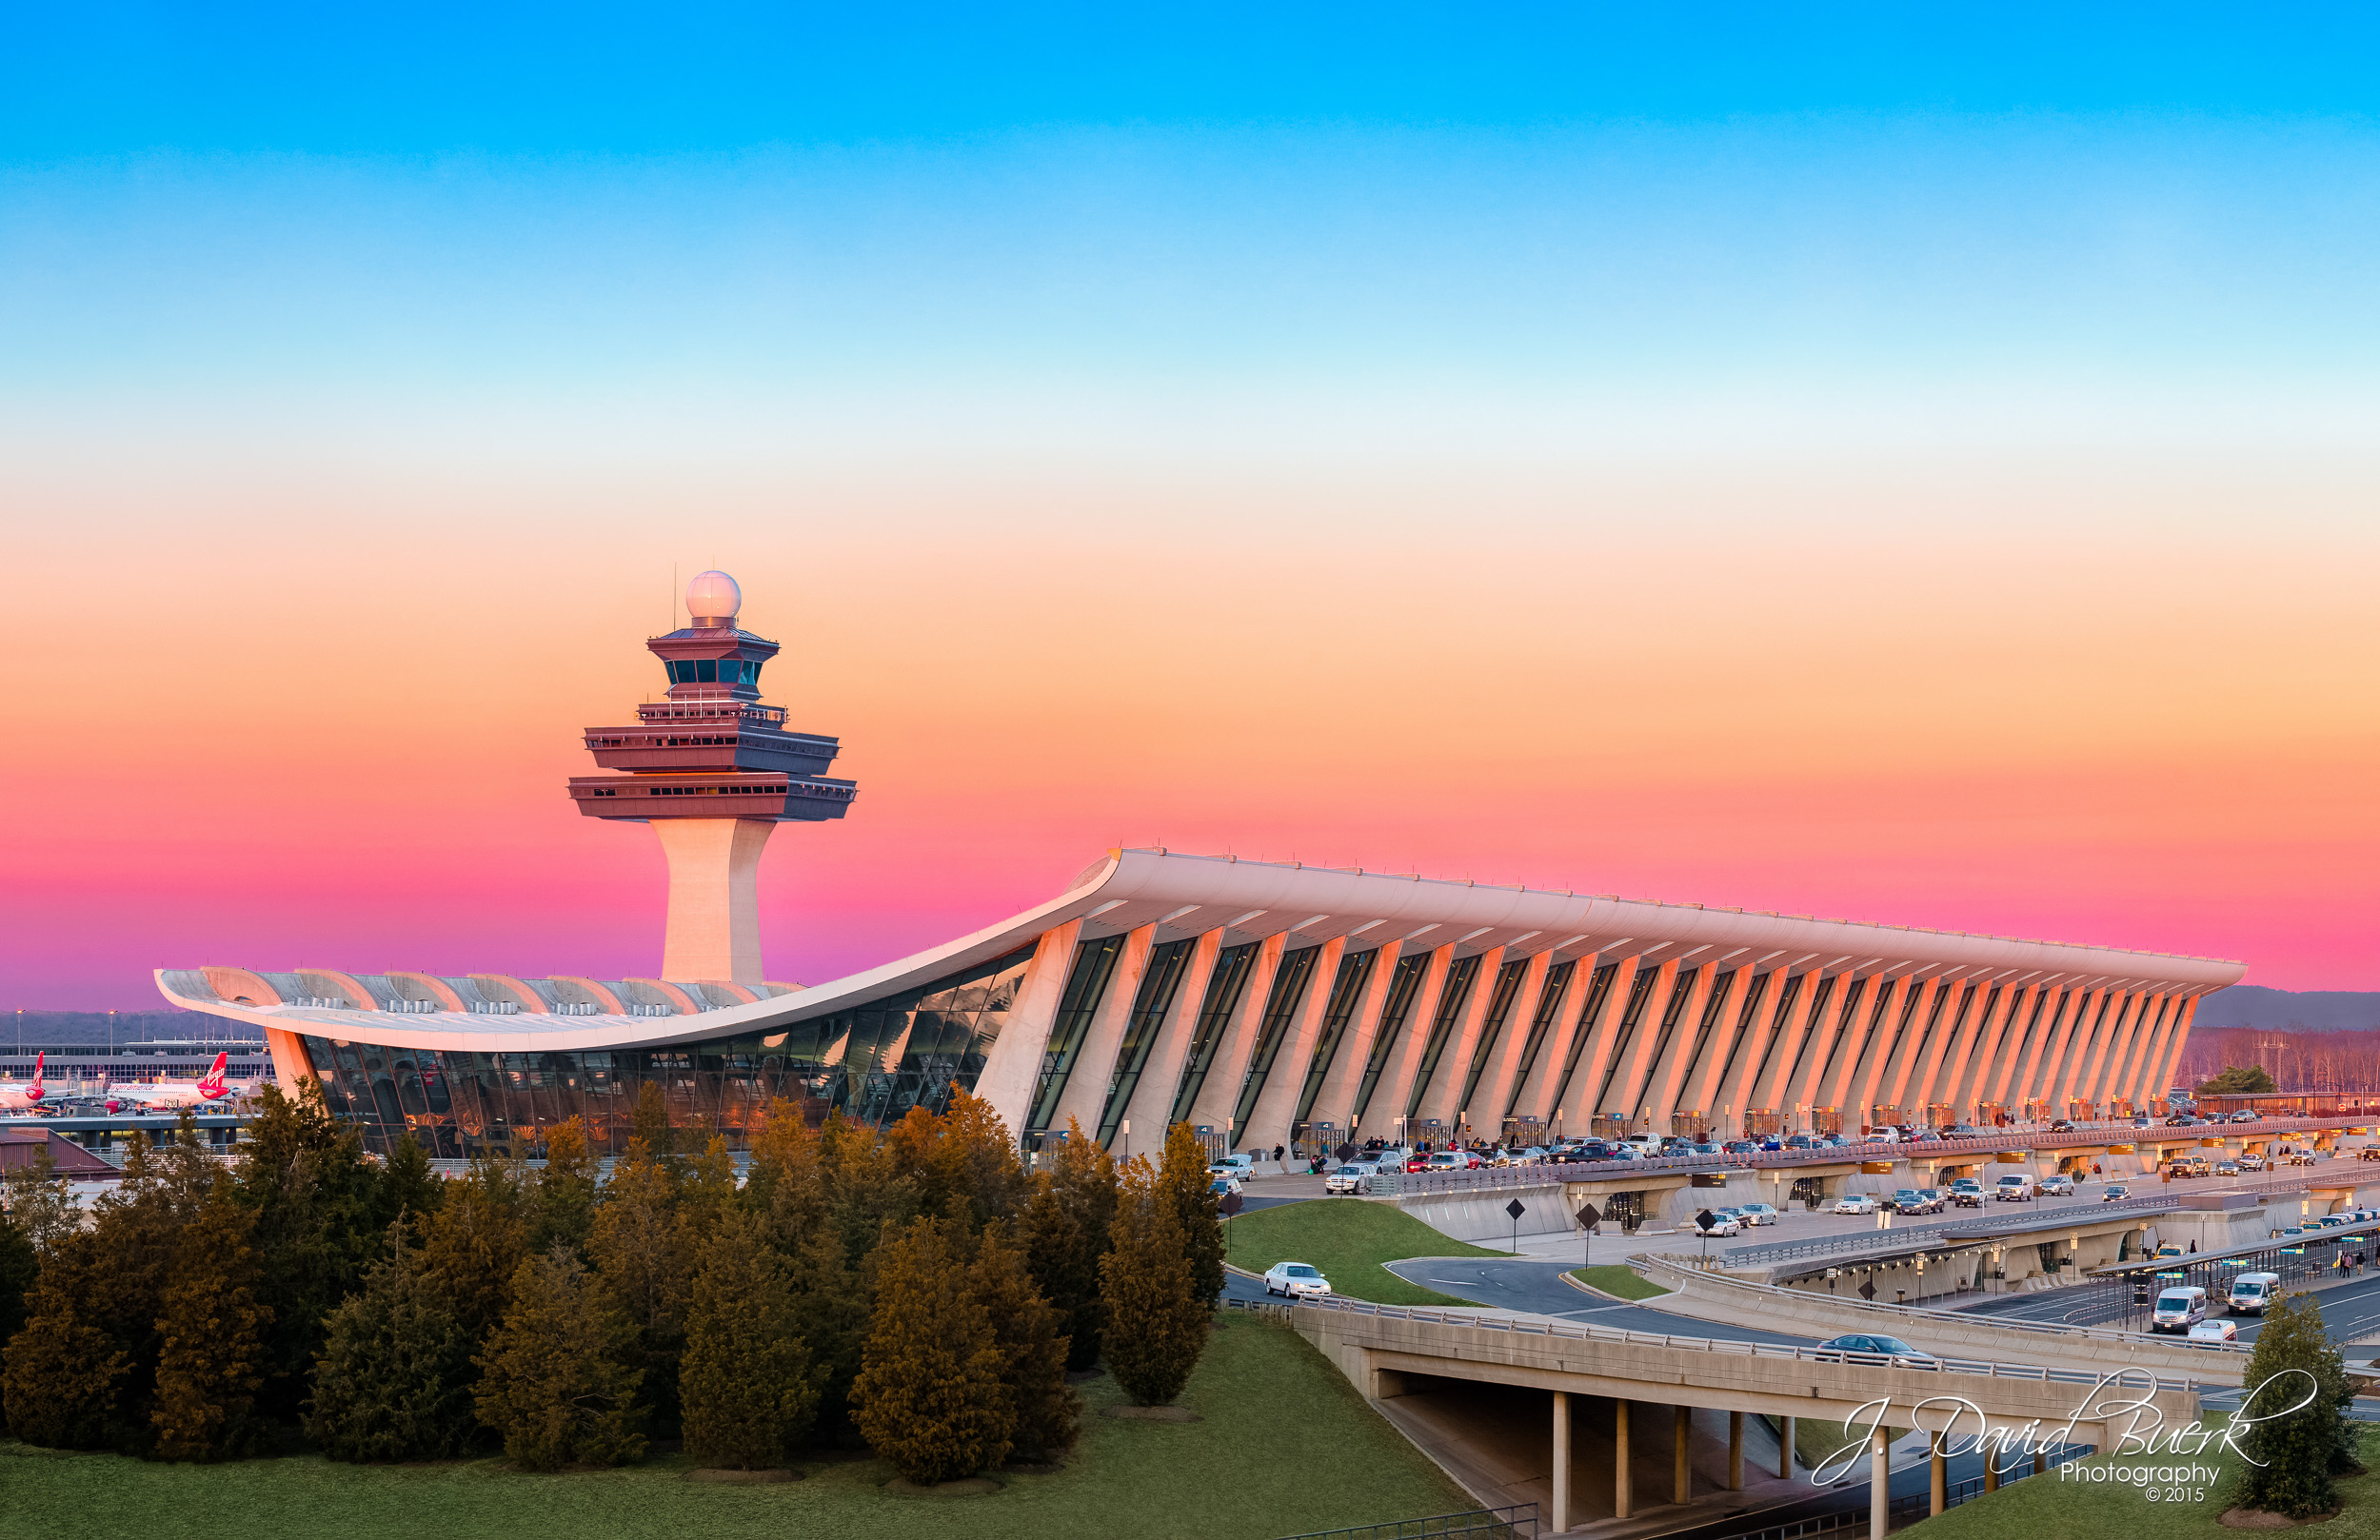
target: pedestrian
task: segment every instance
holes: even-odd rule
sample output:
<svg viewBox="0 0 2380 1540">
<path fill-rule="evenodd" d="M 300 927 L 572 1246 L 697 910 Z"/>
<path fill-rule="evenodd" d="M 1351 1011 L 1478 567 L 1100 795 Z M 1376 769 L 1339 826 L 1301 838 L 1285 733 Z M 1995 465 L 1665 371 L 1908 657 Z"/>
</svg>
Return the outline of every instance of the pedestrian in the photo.
<svg viewBox="0 0 2380 1540">
<path fill-rule="evenodd" d="M 1282 1164 L 1285 1155 L 1285 1146 L 1278 1143 L 1274 1148 L 1273 1156 L 1277 1164 Z"/>
</svg>

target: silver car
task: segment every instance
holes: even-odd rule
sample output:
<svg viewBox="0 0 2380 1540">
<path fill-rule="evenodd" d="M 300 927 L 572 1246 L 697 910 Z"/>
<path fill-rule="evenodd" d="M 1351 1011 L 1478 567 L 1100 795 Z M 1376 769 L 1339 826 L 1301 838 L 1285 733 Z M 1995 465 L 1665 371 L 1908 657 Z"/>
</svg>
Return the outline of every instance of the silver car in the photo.
<svg viewBox="0 0 2380 1540">
<path fill-rule="evenodd" d="M 1337 1167 L 1325 1175 L 1325 1192 L 1331 1194 L 1362 1194 L 1371 1191 L 1372 1180 L 1378 1167 L 1369 1162 L 1349 1162 Z"/>
</svg>

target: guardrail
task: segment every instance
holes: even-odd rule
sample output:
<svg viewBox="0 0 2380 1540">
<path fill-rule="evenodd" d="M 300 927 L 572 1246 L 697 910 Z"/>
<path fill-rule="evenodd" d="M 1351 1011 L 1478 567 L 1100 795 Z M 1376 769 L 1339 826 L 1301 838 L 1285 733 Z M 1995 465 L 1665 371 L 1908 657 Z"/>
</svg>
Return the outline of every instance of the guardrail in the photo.
<svg viewBox="0 0 2380 1540">
<path fill-rule="evenodd" d="M 1860 1312 L 1903 1324 L 1914 1318 L 1968 1328 L 1983 1327 L 2027 1333 L 2040 1337 L 2109 1342 L 2128 1346 L 2148 1344 L 2244 1358 L 2253 1350 L 2251 1344 L 2206 1342 L 2117 1330 L 1874 1302 L 1854 1297 L 1812 1294 L 1730 1276 L 1660 1253 L 1643 1253 L 1631 1259 L 1630 1265 L 1640 1272 L 1656 1272 L 1701 1278 L 1723 1288 L 1787 1296 L 1798 1303 L 1819 1302 L 1835 1309 Z"/>
<path fill-rule="evenodd" d="M 2171 1142 L 2213 1137 L 2227 1138 L 2350 1127 L 2372 1122 L 2373 1117 L 2270 1119 L 2254 1124 L 2202 1124 L 2187 1129 L 2137 1128 L 2128 1124 L 2082 1125 L 2071 1133 L 2017 1132 L 1976 1138 L 1863 1141 L 1815 1150 L 1787 1150 L 1718 1155 L 1658 1156 L 1629 1160 L 1543 1163 L 1464 1171 L 1380 1174 L 1397 1176 L 1396 1194 L 1497 1188 L 1557 1181 L 1600 1179 L 1614 1175 L 1783 1168 L 1860 1160 L 2100 1146 L 2114 1143 Z M 1385 1194 L 1393 1189 L 1376 1186 L 1375 1191 Z"/>
<path fill-rule="evenodd" d="M 1535 1540 L 1540 1530 L 1537 1504 L 1527 1504 L 1311 1532 L 1283 1538 L 1287 1540 Z"/>
<path fill-rule="evenodd" d="M 1678 1349 L 1728 1356 L 1886 1368 L 1913 1368 L 1989 1377 L 2092 1386 L 2106 1377 L 2092 1372 L 1927 1354 L 1912 1357 L 1862 1353 L 1807 1346 L 1696 1337 L 1539 1317 L 1490 1316 L 1422 1308 L 1385 1305 L 1336 1296 L 1325 1300 L 1301 1300 L 1287 1308 L 1294 1323 L 1296 1311 L 1314 1310 L 1502 1332 L 1513 1334 Z M 2157 1391 L 2197 1392 L 2196 1380 L 2163 1377 L 2144 1370 L 2136 1372 Z M 2098 1332 L 2100 1337 L 2116 1338 L 2134 1334 Z M 2140 1381 L 2128 1378 L 2121 1383 L 2136 1386 Z M 1977 1324 L 1971 1316 L 1963 1324 Z"/>
<path fill-rule="evenodd" d="M 1859 1506 L 1755 1530 L 1732 1531 L 1720 1540 L 1807 1540 L 1868 1528 L 1873 1508 L 1868 1503 Z M 1911 1493 L 1888 1499 L 1888 1525 L 1896 1526 L 1931 1515 L 1931 1491 Z M 1945 1508 L 1956 1507 L 1984 1493 L 1985 1480 L 1980 1476 L 1947 1485 Z M 2088 1446 L 2056 1445 L 2045 1451 L 2044 1472 L 2096 1452 Z M 2006 1486 L 2033 1474 L 2029 1464 L 2003 1474 L 2000 1485 Z"/>
</svg>

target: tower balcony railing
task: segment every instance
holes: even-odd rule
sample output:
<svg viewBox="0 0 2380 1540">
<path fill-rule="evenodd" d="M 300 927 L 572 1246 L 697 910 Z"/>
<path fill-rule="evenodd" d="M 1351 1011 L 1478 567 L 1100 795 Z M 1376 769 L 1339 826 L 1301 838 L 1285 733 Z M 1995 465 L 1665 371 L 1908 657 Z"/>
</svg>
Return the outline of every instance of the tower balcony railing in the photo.
<svg viewBox="0 0 2380 1540">
<path fill-rule="evenodd" d="M 782 731 L 787 716 L 787 708 L 740 701 L 724 694 L 716 698 L 697 698 L 643 703 L 637 708 L 641 722 L 707 722 L 746 721 Z"/>
</svg>

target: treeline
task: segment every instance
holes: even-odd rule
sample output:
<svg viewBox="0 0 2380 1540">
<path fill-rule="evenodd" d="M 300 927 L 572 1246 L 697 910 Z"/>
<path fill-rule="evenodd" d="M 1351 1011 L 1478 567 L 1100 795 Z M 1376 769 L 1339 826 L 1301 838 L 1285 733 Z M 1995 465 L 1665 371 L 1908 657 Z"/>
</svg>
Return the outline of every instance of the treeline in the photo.
<svg viewBox="0 0 2380 1540">
<path fill-rule="evenodd" d="M 772 1108 L 741 1183 L 723 1141 L 681 1152 L 656 1087 L 646 1086 L 625 1155 L 604 1181 L 577 1120 L 548 1131 L 543 1169 L 486 1158 L 444 1180 L 408 1138 L 384 1165 L 369 1159 L 307 1081 L 295 1100 L 270 1088 L 232 1167 L 208 1160 L 190 1123 L 152 1147 L 136 1134 L 119 1184 L 85 1218 L 46 1169 L 10 1173 L 0 1230 L 0 1409 L 12 1434 L 34 1445 L 187 1461 L 236 1460 L 298 1436 L 333 1458 L 358 1462 L 446 1459 L 498 1447 L 526 1470 L 623 1463 L 671 1437 L 701 1466 L 754 1470 L 788 1465 L 805 1449 L 869 1447 L 913 1482 L 937 1482 L 1060 1456 L 1076 1439 L 1081 1406 L 1067 1377 L 1103 1363 L 1136 1403 L 1172 1401 L 1197 1363 L 1223 1281 L 1221 1237 L 1201 1151 L 1186 1124 L 1173 1130 L 1159 1159 L 1118 1164 L 1078 1129 L 1031 1175 L 989 1105 L 962 1093 L 945 1116 L 917 1110 L 884 1134 L 833 1117 L 814 1132 L 787 1102 Z"/>
<path fill-rule="evenodd" d="M 2211 1030 L 2201 1028 L 2192 1032 L 2176 1062 L 2174 1084 L 2196 1086 L 2230 1068 L 2262 1067 L 2282 1091 L 2380 1094 L 2380 1031 L 2271 1032 L 2229 1028 Z"/>
</svg>

